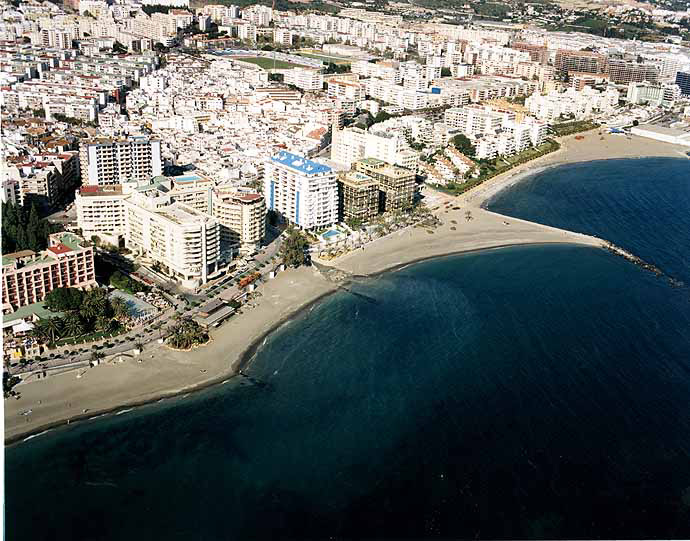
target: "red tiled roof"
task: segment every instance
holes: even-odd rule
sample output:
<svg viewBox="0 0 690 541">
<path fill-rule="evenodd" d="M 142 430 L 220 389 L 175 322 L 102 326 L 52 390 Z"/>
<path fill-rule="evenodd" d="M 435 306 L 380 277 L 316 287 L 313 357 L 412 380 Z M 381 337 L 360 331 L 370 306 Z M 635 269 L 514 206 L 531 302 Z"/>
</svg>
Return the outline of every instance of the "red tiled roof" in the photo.
<svg viewBox="0 0 690 541">
<path fill-rule="evenodd" d="M 65 245 L 61 243 L 54 246 L 51 246 L 47 248 L 50 251 L 56 254 L 61 254 L 66 253 L 72 251 L 72 249 Z"/>
</svg>

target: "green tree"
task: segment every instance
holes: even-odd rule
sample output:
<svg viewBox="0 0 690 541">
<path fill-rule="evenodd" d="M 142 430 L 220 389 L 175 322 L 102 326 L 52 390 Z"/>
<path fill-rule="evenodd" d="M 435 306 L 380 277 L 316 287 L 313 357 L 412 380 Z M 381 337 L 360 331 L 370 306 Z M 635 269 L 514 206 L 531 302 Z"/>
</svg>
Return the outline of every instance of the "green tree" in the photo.
<svg viewBox="0 0 690 541">
<path fill-rule="evenodd" d="M 168 344 L 177 349 L 189 349 L 194 346 L 208 342 L 209 338 L 207 331 L 202 328 L 196 321 L 186 317 L 180 319 L 171 329 L 171 333 L 168 339 Z"/>
<path fill-rule="evenodd" d="M 68 336 L 78 336 L 84 333 L 84 326 L 81 319 L 78 315 L 73 313 L 74 314 L 69 314 L 63 318 L 62 324 L 64 329 L 65 334 Z"/>
<path fill-rule="evenodd" d="M 18 206 L 11 203 L 2 203 L 2 249 L 4 253 L 26 250 L 38 251 L 46 247 L 49 234 L 56 229 L 46 220 L 40 218 L 35 202 L 30 205 Z"/>
<path fill-rule="evenodd" d="M 308 245 L 308 241 L 305 235 L 298 229 L 291 226 L 287 232 L 287 236 L 283 241 L 280 248 L 280 255 L 284 263 L 289 266 L 298 267 L 308 262 L 308 257 L 307 253 Z"/>
<path fill-rule="evenodd" d="M 110 303 L 115 317 L 119 318 L 123 318 L 129 316 L 129 310 L 126 302 L 122 298 L 116 297 L 112 299 L 111 298 Z"/>
<path fill-rule="evenodd" d="M 56 317 L 52 317 L 48 318 L 39 320 L 37 325 L 43 329 L 44 336 L 50 339 L 51 342 L 55 342 L 61 331 L 61 322 L 60 318 Z"/>
<path fill-rule="evenodd" d="M 66 287 L 61 287 L 55 289 L 46 295 L 44 302 L 45 306 L 50 310 L 55 311 L 70 311 L 79 310 L 82 304 L 84 296 L 83 292 L 79 289 Z"/>
<path fill-rule="evenodd" d="M 452 138 L 453 144 L 460 152 L 469 157 L 475 157 L 476 150 L 474 146 L 468 138 L 463 134 L 459 134 Z"/>
<path fill-rule="evenodd" d="M 91 290 L 86 293 L 80 310 L 81 315 L 87 319 L 91 319 L 101 317 L 110 317 L 110 304 L 106 296 L 106 293 L 103 289 L 97 288 Z"/>
<path fill-rule="evenodd" d="M 441 70 L 441 77 L 450 77 L 452 74 L 450 68 L 442 67 Z"/>
</svg>

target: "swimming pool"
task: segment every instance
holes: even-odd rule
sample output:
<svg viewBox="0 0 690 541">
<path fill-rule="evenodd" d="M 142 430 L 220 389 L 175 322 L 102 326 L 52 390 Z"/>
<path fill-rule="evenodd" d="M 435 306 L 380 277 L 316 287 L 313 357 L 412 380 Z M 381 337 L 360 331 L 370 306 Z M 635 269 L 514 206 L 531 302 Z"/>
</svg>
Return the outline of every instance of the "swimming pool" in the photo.
<svg viewBox="0 0 690 541">
<path fill-rule="evenodd" d="M 322 234 L 321 236 L 325 239 L 329 239 L 335 236 L 337 236 L 341 234 L 341 232 L 337 230 L 328 230 L 328 231 Z"/>
</svg>

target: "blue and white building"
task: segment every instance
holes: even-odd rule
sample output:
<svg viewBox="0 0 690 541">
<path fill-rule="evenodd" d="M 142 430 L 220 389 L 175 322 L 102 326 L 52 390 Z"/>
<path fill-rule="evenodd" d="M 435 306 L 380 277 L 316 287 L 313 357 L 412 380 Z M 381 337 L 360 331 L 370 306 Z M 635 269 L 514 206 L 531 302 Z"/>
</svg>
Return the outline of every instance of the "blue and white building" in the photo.
<svg viewBox="0 0 690 541">
<path fill-rule="evenodd" d="M 289 222 L 303 229 L 317 229 L 331 225 L 338 221 L 338 191 L 336 179 L 336 172 L 327 166 L 294 154 L 283 151 L 269 159 L 265 164 L 264 193 L 269 209 L 276 212 Z"/>
</svg>

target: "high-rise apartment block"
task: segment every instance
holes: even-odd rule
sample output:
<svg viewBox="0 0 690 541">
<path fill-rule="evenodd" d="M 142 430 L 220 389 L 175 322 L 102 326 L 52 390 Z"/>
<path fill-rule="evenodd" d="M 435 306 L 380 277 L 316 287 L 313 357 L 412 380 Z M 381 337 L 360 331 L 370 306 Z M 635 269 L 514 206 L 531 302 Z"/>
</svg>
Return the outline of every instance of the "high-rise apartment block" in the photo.
<svg viewBox="0 0 690 541">
<path fill-rule="evenodd" d="M 556 71 L 562 74 L 566 74 L 572 71 L 576 72 L 597 73 L 606 73 L 608 65 L 608 60 L 606 55 L 588 51 L 559 49 L 556 53 L 554 66 Z"/>
<path fill-rule="evenodd" d="M 265 236 L 266 228 L 266 216 L 267 212 L 264 198 L 260 193 L 245 191 L 239 191 L 233 188 L 219 188 L 214 189 L 212 198 L 213 214 L 220 226 L 221 246 L 224 251 L 237 248 L 241 254 L 250 254 L 258 249 Z"/>
<path fill-rule="evenodd" d="M 338 180 L 340 217 L 341 221 L 358 220 L 362 222 L 368 221 L 377 215 L 379 211 L 379 183 L 371 177 L 362 173 L 354 171 L 350 171 L 341 176 Z"/>
<path fill-rule="evenodd" d="M 100 185 L 119 184 L 132 181 L 145 181 L 162 173 L 160 141 L 142 137 L 131 137 L 124 139 L 108 139 L 94 140 L 82 142 L 80 149 L 80 160 L 82 183 L 90 185 Z"/>
<path fill-rule="evenodd" d="M 268 200 L 268 208 L 276 212 L 289 222 L 303 229 L 313 229 L 327 226 L 338 222 L 338 195 L 336 174 L 330 167 L 288 152 L 281 152 L 265 163 L 264 192 Z"/>
<path fill-rule="evenodd" d="M 381 193 L 379 210 L 386 212 L 393 210 L 401 209 L 413 204 L 417 191 L 416 175 L 414 171 L 404 168 L 395 166 L 374 158 L 367 158 L 353 163 L 353 169 L 370 177 L 377 181 Z"/>
<path fill-rule="evenodd" d="M 686 96 L 690 96 L 690 72 L 677 72 L 675 80 L 675 84 L 679 86 L 681 90 L 682 95 Z"/>
<path fill-rule="evenodd" d="M 659 66 L 655 64 L 643 63 L 619 59 L 610 59 L 608 65 L 609 80 L 616 84 L 628 84 L 631 82 L 656 82 L 659 77 Z"/>
</svg>

